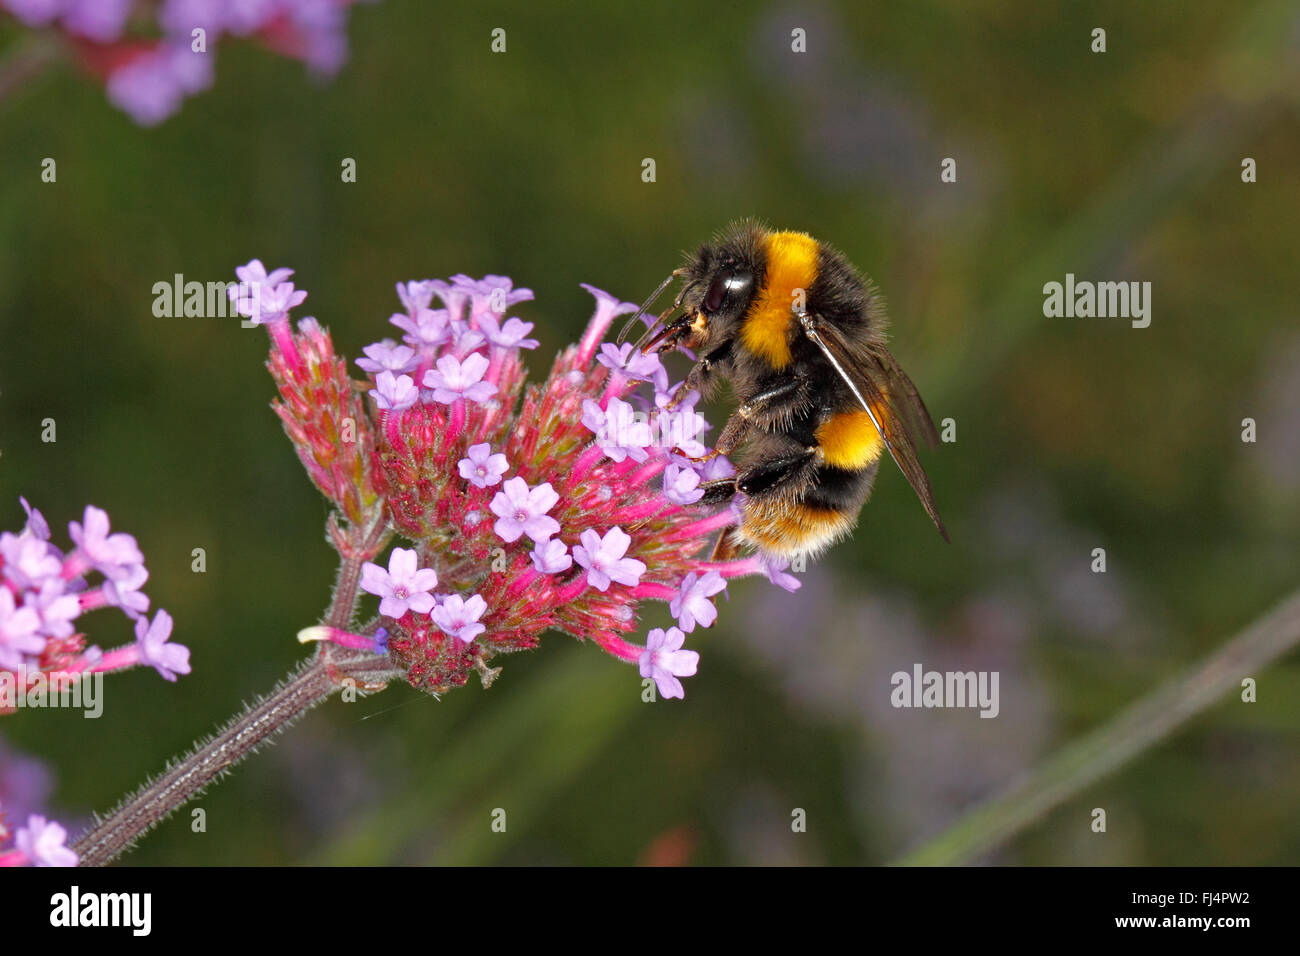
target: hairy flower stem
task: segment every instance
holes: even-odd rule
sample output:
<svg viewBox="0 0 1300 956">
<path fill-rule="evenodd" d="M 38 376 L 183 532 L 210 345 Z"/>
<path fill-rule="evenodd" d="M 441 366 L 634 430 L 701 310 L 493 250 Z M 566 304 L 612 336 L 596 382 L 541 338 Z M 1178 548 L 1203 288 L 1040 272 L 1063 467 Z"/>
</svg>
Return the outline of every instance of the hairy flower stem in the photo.
<svg viewBox="0 0 1300 956">
<path fill-rule="evenodd" d="M 284 728 L 340 689 L 343 680 L 350 678 L 367 687 L 401 676 L 385 658 L 333 649 L 319 653 L 293 671 L 272 692 L 248 708 L 211 739 L 198 742 L 188 754 L 170 764 L 166 771 L 125 799 L 73 845 L 82 866 L 103 866 L 133 846 L 137 840 Z"/>
<path fill-rule="evenodd" d="M 341 630 L 346 629 L 352 620 L 359 595 L 359 585 L 364 559 L 357 557 L 343 557 L 340 561 L 335 584 L 333 600 L 327 613 L 325 623 Z"/>
<path fill-rule="evenodd" d="M 282 729 L 340 689 L 349 678 L 361 691 L 381 690 L 386 681 L 402 675 L 386 658 L 322 644 L 315 656 L 295 670 L 270 693 L 233 720 L 213 738 L 197 743 L 192 750 L 156 779 L 145 784 L 75 844 L 82 866 L 102 866 L 133 846 L 135 841 Z M 324 621 L 329 627 L 346 630 L 356 611 L 362 565 L 382 549 L 389 538 L 386 517 L 381 510 L 364 525 L 341 526 L 335 513 L 327 521 L 327 537 L 339 553 L 340 561 L 333 596 Z"/>
<path fill-rule="evenodd" d="M 324 624 L 346 631 L 354 615 L 359 594 L 362 566 L 382 550 L 390 537 L 384 513 L 380 511 L 366 527 L 351 526 L 345 531 L 340 527 L 336 514 L 332 514 L 327 524 L 327 536 L 339 554 L 340 560 L 331 605 L 327 611 Z"/>
</svg>

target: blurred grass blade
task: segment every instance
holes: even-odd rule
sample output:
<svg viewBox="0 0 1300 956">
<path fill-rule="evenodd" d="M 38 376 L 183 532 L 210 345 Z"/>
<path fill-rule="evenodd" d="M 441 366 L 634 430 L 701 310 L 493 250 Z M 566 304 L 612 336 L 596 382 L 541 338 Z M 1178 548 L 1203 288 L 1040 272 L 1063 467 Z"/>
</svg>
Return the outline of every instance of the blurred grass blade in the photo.
<svg viewBox="0 0 1300 956">
<path fill-rule="evenodd" d="M 936 838 L 895 861 L 899 865 L 950 865 L 972 862 L 1025 829 L 1049 811 L 1153 745 L 1239 686 L 1243 677 L 1259 677 L 1259 671 L 1300 643 L 1300 589 L 1265 616 L 1231 639 L 1223 647 L 1153 693 L 1135 703 L 1109 723 L 1071 743 L 1002 794 L 967 813 Z"/>
</svg>

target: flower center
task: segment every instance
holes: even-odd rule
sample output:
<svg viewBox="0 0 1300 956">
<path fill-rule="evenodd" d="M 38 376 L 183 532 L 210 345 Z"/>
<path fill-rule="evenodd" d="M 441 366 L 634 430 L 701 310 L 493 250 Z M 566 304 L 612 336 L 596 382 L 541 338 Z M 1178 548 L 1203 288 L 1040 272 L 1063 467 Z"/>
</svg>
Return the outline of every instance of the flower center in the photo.
<svg viewBox="0 0 1300 956">
<path fill-rule="evenodd" d="M 525 510 L 521 509 L 516 511 L 514 517 L 517 522 L 523 523 L 529 520 L 530 514 Z"/>
<path fill-rule="evenodd" d="M 405 601 L 409 596 L 409 592 L 406 586 L 402 585 L 395 588 L 394 591 L 394 596 Z"/>
</svg>

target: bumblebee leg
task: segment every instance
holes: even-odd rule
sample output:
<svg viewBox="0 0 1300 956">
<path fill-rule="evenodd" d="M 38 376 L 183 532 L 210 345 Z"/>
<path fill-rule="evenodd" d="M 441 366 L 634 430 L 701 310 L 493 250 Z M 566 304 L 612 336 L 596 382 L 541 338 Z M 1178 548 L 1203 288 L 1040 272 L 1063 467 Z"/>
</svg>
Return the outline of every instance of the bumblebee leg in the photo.
<svg viewBox="0 0 1300 956">
<path fill-rule="evenodd" d="M 735 413 L 727 422 L 715 443 L 713 455 L 730 455 L 734 448 L 746 438 L 753 427 L 753 421 L 739 413 Z"/>
<path fill-rule="evenodd" d="M 772 460 L 756 465 L 734 479 L 736 490 L 747 495 L 761 494 L 793 479 L 813 460 L 816 454 L 816 448 L 810 448 L 799 454 Z"/>
<path fill-rule="evenodd" d="M 698 487 L 704 490 L 704 496 L 699 500 L 701 504 L 711 505 L 725 503 L 731 500 L 737 492 L 735 478 L 723 478 L 702 482 Z"/>
<path fill-rule="evenodd" d="M 710 460 L 719 455 L 730 455 L 733 450 L 746 439 L 755 425 L 755 420 L 772 405 L 797 393 L 806 384 L 806 377 L 794 376 L 771 388 L 757 394 L 741 405 L 728 421 L 719 436 L 712 452 L 702 458 L 692 460 L 697 462 Z"/>
<path fill-rule="evenodd" d="M 807 383 L 807 376 L 793 375 L 784 379 L 778 384 L 762 391 L 751 397 L 738 407 L 736 414 L 741 417 L 752 420 L 769 410 L 772 405 L 795 395 Z"/>
<path fill-rule="evenodd" d="M 719 479 L 703 482 L 698 486 L 704 490 L 702 504 L 717 504 L 729 501 L 738 491 L 748 495 L 761 494 L 795 478 L 815 458 L 816 448 L 810 448 L 801 453 L 761 463 L 733 478 Z"/>
<path fill-rule="evenodd" d="M 733 560 L 739 554 L 740 541 L 737 529 L 733 526 L 723 530 L 714 546 L 709 561 L 714 562 L 723 562 Z"/>
<path fill-rule="evenodd" d="M 673 399 L 667 407 L 670 411 L 691 391 L 697 391 L 703 393 L 706 389 L 708 378 L 715 370 L 716 366 L 728 359 L 732 349 L 732 343 L 728 341 L 701 358 L 697 363 L 688 373 L 683 384 L 677 391 Z"/>
</svg>

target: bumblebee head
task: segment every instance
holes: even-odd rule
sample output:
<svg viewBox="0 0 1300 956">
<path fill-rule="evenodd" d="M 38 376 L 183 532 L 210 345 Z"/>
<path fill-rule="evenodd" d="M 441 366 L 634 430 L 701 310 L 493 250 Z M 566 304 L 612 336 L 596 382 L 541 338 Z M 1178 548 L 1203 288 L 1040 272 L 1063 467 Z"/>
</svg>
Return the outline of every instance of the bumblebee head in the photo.
<svg viewBox="0 0 1300 956">
<path fill-rule="evenodd" d="M 670 274 L 629 321 L 618 338 L 620 345 L 630 329 L 675 279 L 682 279 L 682 284 L 673 304 L 654 320 L 635 347 L 647 351 L 669 351 L 679 347 L 706 351 L 734 337 L 761 283 L 764 266 L 764 228 L 747 220 L 734 225 L 687 257 L 685 264 Z"/>
<path fill-rule="evenodd" d="M 703 246 L 683 272 L 685 280 L 679 302 L 690 322 L 679 344 L 695 350 L 704 350 L 731 339 L 735 334 L 755 295 L 757 278 L 755 265 L 745 257 L 727 249 L 714 246 Z"/>
<path fill-rule="evenodd" d="M 655 297 L 675 278 L 683 278 L 683 285 L 672 305 L 652 324 L 636 345 L 639 350 L 665 352 L 681 347 L 706 352 L 734 336 L 756 293 L 758 269 L 751 260 L 724 248 L 704 245 L 684 267 L 675 271 L 656 292 Z M 624 334 L 650 304 L 648 301 L 624 328 Z M 680 314 L 669 318 L 680 309 Z"/>
</svg>

